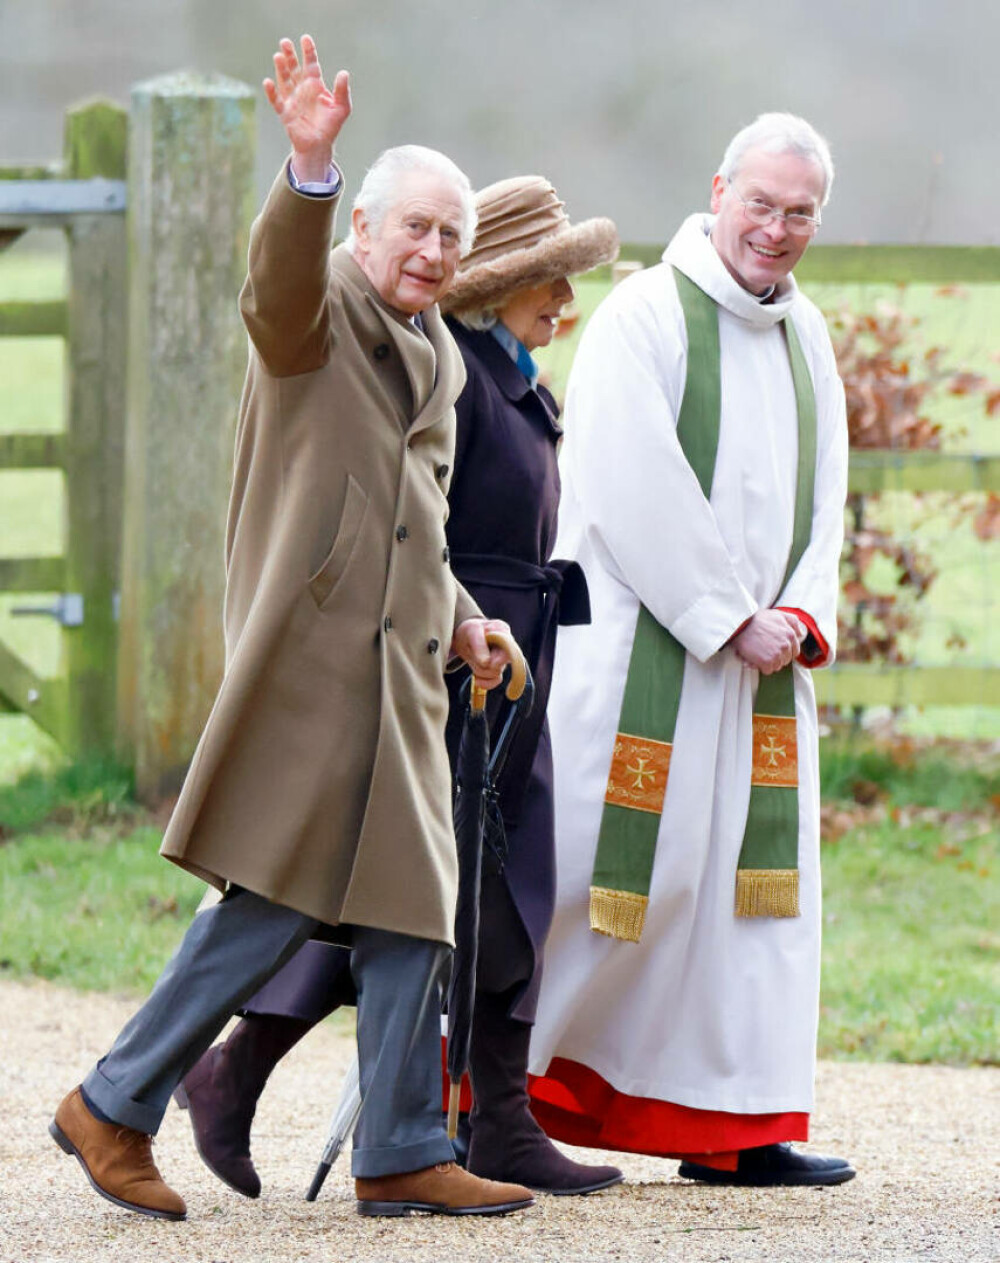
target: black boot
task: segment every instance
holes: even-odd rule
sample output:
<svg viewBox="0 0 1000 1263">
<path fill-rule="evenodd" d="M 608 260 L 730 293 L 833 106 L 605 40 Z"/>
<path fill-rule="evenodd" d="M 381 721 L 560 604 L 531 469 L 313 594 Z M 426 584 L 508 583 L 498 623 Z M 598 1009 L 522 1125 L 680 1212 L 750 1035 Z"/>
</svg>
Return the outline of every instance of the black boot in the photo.
<svg viewBox="0 0 1000 1263">
<path fill-rule="evenodd" d="M 519 1183 L 538 1191 L 561 1195 L 589 1193 L 619 1183 L 624 1175 L 616 1167 L 587 1165 L 568 1159 L 547 1137 L 530 1112 L 526 1081 L 531 1026 L 508 1017 L 507 997 L 476 992 L 470 1062 L 474 1104 L 470 1117 L 471 1133 L 467 1165 L 470 1172 L 483 1177 Z"/>
<path fill-rule="evenodd" d="M 274 1066 L 312 1027 L 312 1023 L 281 1016 L 255 1015 L 242 1019 L 224 1043 L 208 1049 L 181 1082 L 174 1095 L 179 1106 L 189 1109 L 197 1151 L 210 1170 L 234 1190 L 250 1198 L 258 1198 L 262 1186 L 250 1156 L 250 1132 L 258 1099 Z"/>
<path fill-rule="evenodd" d="M 799 1153 L 787 1141 L 739 1151 L 737 1171 L 723 1171 L 686 1160 L 679 1165 L 678 1174 L 685 1178 L 716 1184 L 763 1187 L 771 1186 L 833 1185 L 849 1181 L 857 1172 L 843 1159 L 820 1155 Z"/>
</svg>

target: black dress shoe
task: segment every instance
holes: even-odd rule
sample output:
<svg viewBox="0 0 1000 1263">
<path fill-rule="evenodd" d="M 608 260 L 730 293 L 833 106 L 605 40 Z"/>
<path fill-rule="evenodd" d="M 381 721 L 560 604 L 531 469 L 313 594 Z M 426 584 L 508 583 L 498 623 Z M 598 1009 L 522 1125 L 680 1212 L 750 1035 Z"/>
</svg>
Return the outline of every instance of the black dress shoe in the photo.
<svg viewBox="0 0 1000 1263">
<path fill-rule="evenodd" d="M 737 1171 L 724 1171 L 688 1161 L 681 1162 L 678 1171 L 680 1177 L 720 1185 L 757 1186 L 836 1185 L 854 1178 L 856 1171 L 844 1159 L 797 1152 L 790 1143 L 784 1142 L 740 1151 Z"/>
</svg>

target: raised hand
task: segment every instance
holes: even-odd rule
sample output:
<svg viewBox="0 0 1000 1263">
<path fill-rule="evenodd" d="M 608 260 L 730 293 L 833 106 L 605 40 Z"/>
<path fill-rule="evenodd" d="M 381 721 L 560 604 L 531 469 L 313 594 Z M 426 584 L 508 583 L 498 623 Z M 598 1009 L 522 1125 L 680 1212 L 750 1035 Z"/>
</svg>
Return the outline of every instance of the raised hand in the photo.
<svg viewBox="0 0 1000 1263">
<path fill-rule="evenodd" d="M 315 43 L 308 34 L 301 37 L 302 60 L 300 64 L 293 41 L 286 38 L 280 40 L 279 49 L 274 55 L 275 78 L 262 81 L 268 99 L 285 128 L 293 149 L 293 167 L 296 178 L 305 181 L 326 179 L 336 139 L 351 110 L 349 75 L 344 69 L 337 73 L 331 90 L 324 82 Z"/>
<path fill-rule="evenodd" d="M 744 662 L 766 674 L 774 673 L 796 658 L 807 630 L 793 614 L 777 609 L 763 609 L 756 612 L 732 642 L 732 646 L 737 654 Z"/>
</svg>

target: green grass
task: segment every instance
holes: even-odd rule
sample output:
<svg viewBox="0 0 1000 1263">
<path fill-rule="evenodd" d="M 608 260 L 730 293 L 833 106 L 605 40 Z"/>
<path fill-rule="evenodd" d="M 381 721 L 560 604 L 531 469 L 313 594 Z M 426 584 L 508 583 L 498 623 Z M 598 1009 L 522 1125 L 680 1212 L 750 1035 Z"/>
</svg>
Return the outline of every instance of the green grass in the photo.
<svg viewBox="0 0 1000 1263">
<path fill-rule="evenodd" d="M 46 770 L 29 770 L 13 783 L 0 783 L 0 828 L 11 834 L 26 832 L 57 819 L 60 823 L 86 829 L 99 824 L 110 824 L 123 817 L 136 815 L 133 779 L 128 770 L 109 761 L 94 760 L 75 763 L 59 761 Z"/>
<path fill-rule="evenodd" d="M 1000 973 L 1000 887 L 997 881 L 1000 766 L 995 745 L 919 744 L 904 739 L 880 744 L 840 738 L 822 743 L 824 939 L 819 1049 L 821 1056 L 961 1064 L 995 1063 L 999 1058 L 996 999 Z"/>
<path fill-rule="evenodd" d="M 64 428 L 64 388 L 65 346 L 61 338 L 0 339 L 0 380 L 5 384 L 0 409 L 0 432 L 57 432 Z M 3 542 L 2 556 L 10 558 L 59 555 L 63 549 L 65 504 L 63 475 L 57 470 L 0 471 L 0 538 Z M 0 300 L 50 300 L 63 296 L 66 286 L 66 259 L 60 233 L 51 233 L 56 248 L 44 251 L 23 248 L 31 242 L 21 242 L 0 256 Z M 61 633 L 54 620 L 11 616 L 12 607 L 51 604 L 52 594 L 0 595 L 0 639 L 42 676 L 58 674 Z M 0 722 L 0 778 L 9 779 L 20 770 L 21 760 L 9 755 L 10 742 Z"/>
<path fill-rule="evenodd" d="M 845 737 L 822 742 L 821 748 L 821 778 L 823 798 L 825 802 L 881 800 L 896 807 L 929 807 L 945 813 L 987 813 L 1000 799 L 1000 764 L 995 750 L 988 746 L 933 744 L 916 745 L 912 742 L 895 740 L 881 744 Z"/>
<path fill-rule="evenodd" d="M 0 381 L 4 381 L 4 396 L 0 413 L 0 431 L 57 431 L 63 428 L 63 396 L 64 342 L 58 338 L 34 338 L 14 339 L 0 338 Z M 64 248 L 42 251 L 29 249 L 30 241 L 22 241 L 0 256 L 0 300 L 43 301 L 61 298 L 66 292 L 66 261 Z"/>
<path fill-rule="evenodd" d="M 56 743 L 26 716 L 0 713 L 0 787 L 12 784 L 30 772 L 48 771 L 57 766 L 63 757 Z"/>
<path fill-rule="evenodd" d="M 65 343 L 59 338 L 0 339 L 0 378 L 5 384 L 0 429 L 17 432 L 59 432 L 63 427 L 63 386 Z"/>
<path fill-rule="evenodd" d="M 143 992 L 152 985 L 205 891 L 201 883 L 158 857 L 160 831 L 133 800 L 131 775 L 115 764 L 96 762 L 76 764 L 53 760 L 48 771 L 32 770 L 11 783 L 0 783 L 0 970 L 8 977 L 40 977 L 82 989 Z"/>
<path fill-rule="evenodd" d="M 995 749 L 967 747 L 941 749 L 828 740 L 823 743 L 824 816 L 824 949 L 819 1050 L 824 1057 L 964 1064 L 997 1063 L 996 997 L 1000 956 L 997 811 L 1000 776 Z M 183 933 L 204 892 L 202 884 L 157 856 L 160 831 L 131 801 L 129 776 L 113 766 L 60 766 L 47 775 L 31 774 L 0 788 L 0 976 L 47 979 L 79 989 L 145 994 Z"/>
<path fill-rule="evenodd" d="M 5 384 L 0 407 L 0 431 L 27 432 L 57 432 L 63 428 L 64 342 L 57 338 L 0 339 L 0 380 Z M 65 503 L 63 474 L 57 470 L 31 470 L 23 471 L 0 471 L 0 532 L 4 558 L 59 555 L 63 547 Z M 42 676 L 58 673 L 60 634 L 55 620 L 11 616 L 11 608 L 51 604 L 52 594 L 0 595 L 0 639 Z M 54 299 L 65 291 L 65 260 L 63 252 L 29 252 L 17 247 L 0 257 L 0 299 Z M 4 774 L 5 760 L 0 759 L 0 777 Z M 0 757 L 5 751 L 0 737 Z"/>
<path fill-rule="evenodd" d="M 40 977 L 83 990 L 107 990 L 141 995 L 152 986 L 198 905 L 204 889 L 199 881 L 158 857 L 159 830 L 143 826 L 122 836 L 100 829 L 83 838 L 50 829 L 11 840 L 0 849 L 0 969 L 6 977 Z"/>
<path fill-rule="evenodd" d="M 997 878 L 997 829 L 975 823 L 944 828 L 934 821 L 908 820 L 901 818 L 857 827 L 823 848 L 824 884 L 824 936 L 819 1055 L 857 1060 L 996 1064 L 1000 1058 L 997 997 L 1000 980 L 1000 905 Z"/>
<path fill-rule="evenodd" d="M 67 283 L 67 261 L 64 234 L 60 229 L 46 231 L 32 230 L 30 236 L 24 237 L 0 256 L 0 300 L 35 301 L 49 301 L 59 299 L 65 295 Z M 43 248 L 39 248 L 39 242 L 44 243 Z"/>
</svg>

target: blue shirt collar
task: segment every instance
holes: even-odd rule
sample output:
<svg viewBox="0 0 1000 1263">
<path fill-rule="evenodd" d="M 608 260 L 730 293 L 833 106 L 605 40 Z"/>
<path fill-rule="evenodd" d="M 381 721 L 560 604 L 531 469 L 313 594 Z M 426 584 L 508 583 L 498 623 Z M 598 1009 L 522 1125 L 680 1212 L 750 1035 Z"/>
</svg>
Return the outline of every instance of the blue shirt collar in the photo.
<svg viewBox="0 0 1000 1263">
<path fill-rule="evenodd" d="M 503 348 L 534 390 L 537 385 L 539 374 L 539 369 L 528 350 L 504 324 L 499 320 L 487 330 Z"/>
</svg>

